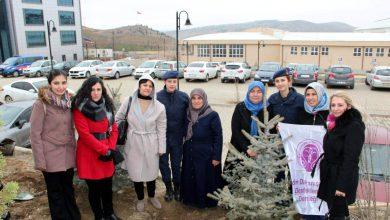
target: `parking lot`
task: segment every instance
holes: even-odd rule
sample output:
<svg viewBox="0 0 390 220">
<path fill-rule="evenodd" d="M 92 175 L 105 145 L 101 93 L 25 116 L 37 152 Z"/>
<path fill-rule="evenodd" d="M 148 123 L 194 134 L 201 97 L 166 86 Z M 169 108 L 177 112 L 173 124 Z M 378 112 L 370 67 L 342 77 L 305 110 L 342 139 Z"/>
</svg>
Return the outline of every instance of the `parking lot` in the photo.
<svg viewBox="0 0 390 220">
<path fill-rule="evenodd" d="M 222 122 L 224 134 L 224 142 L 228 142 L 230 138 L 230 123 L 236 100 L 243 100 L 249 81 L 244 84 L 222 83 L 219 78 L 217 79 L 213 79 L 208 82 L 187 82 L 183 79 L 180 80 L 180 90 L 188 93 L 195 88 L 203 88 L 206 92 L 208 96 L 209 102 L 213 108 L 219 113 Z M 371 91 L 369 87 L 365 85 L 363 81 L 359 80 L 356 84 L 354 89 L 336 88 L 332 88 L 328 89 L 330 95 L 336 92 L 341 91 L 347 92 L 351 96 L 357 107 L 365 112 L 367 116 L 372 116 L 367 118 L 368 122 L 390 127 L 390 90 L 384 89 Z M 137 80 L 132 77 L 123 77 L 119 79 L 105 79 L 104 82 L 110 87 L 115 88 L 121 85 L 120 92 L 122 100 L 134 92 Z M 69 82 L 68 87 L 76 92 L 84 80 L 85 79 L 73 79 L 69 78 Z M 3 86 L 23 77 L 19 77 L 17 78 L 0 78 L 0 87 Z M 163 88 L 163 81 L 156 79 L 156 87 L 158 91 Z M 268 94 L 274 93 L 277 89 L 273 86 L 269 86 Z M 299 93 L 303 93 L 304 87 L 296 87 Z"/>
</svg>

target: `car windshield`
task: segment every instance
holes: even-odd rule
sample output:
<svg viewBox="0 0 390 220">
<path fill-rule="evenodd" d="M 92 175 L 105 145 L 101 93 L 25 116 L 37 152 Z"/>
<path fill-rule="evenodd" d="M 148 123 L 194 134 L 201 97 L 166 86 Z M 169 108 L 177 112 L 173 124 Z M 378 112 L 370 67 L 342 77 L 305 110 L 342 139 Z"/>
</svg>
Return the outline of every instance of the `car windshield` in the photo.
<svg viewBox="0 0 390 220">
<path fill-rule="evenodd" d="M 107 62 L 105 63 L 104 63 L 100 66 L 103 67 L 110 67 L 114 66 L 115 62 Z"/>
<path fill-rule="evenodd" d="M 233 69 L 233 70 L 241 68 L 240 67 L 240 65 L 226 65 L 225 68 L 228 69 Z"/>
<path fill-rule="evenodd" d="M 199 67 L 200 68 L 204 66 L 204 63 L 192 63 L 187 66 L 189 67 Z"/>
<path fill-rule="evenodd" d="M 362 154 L 364 154 L 367 161 L 366 163 L 367 169 L 371 175 L 374 175 L 378 177 L 383 180 L 384 175 L 386 176 L 390 176 L 390 171 L 383 168 L 383 164 L 387 164 L 388 156 L 390 152 L 390 148 L 386 145 L 366 144 L 365 144 L 363 148 Z"/>
<path fill-rule="evenodd" d="M 278 69 L 278 65 L 274 64 L 263 64 L 262 66 L 261 64 L 260 71 L 266 71 L 273 72 L 277 70 Z"/>
<path fill-rule="evenodd" d="M 12 57 L 7 59 L 3 62 L 3 65 L 15 65 L 16 62 L 18 58 L 16 57 Z"/>
<path fill-rule="evenodd" d="M 31 67 L 40 67 L 41 66 L 43 62 L 46 62 L 44 61 L 37 61 L 33 63 L 32 62 Z"/>
<path fill-rule="evenodd" d="M 34 82 L 32 83 L 39 91 L 40 88 L 48 85 L 48 81 L 47 80 L 44 80 L 40 81 Z"/>
<path fill-rule="evenodd" d="M 155 62 L 146 62 L 142 63 L 139 67 L 140 68 L 154 68 L 155 66 Z"/>
<path fill-rule="evenodd" d="M 331 70 L 332 73 L 341 74 L 348 74 L 352 72 L 351 69 L 352 68 L 346 67 L 333 67 Z"/>
<path fill-rule="evenodd" d="M 63 67 L 65 63 L 63 61 L 62 63 L 58 63 L 54 65 L 54 68 L 62 68 Z"/>
<path fill-rule="evenodd" d="M 301 71 L 307 72 L 312 71 L 314 71 L 314 67 L 309 65 L 298 65 L 300 66 L 296 66 L 298 67 L 296 68 L 298 72 Z"/>
<path fill-rule="evenodd" d="M 169 63 L 163 63 L 161 67 L 163 69 L 171 69 L 173 65 Z"/>
<path fill-rule="evenodd" d="M 0 108 L 0 116 L 1 126 L 4 126 L 10 124 L 15 118 L 23 109 L 22 107 L 13 106 L 5 105 L 1 105 Z"/>
<path fill-rule="evenodd" d="M 381 69 L 383 70 L 378 70 L 376 74 L 379 75 L 386 76 L 390 76 L 390 69 Z"/>
<path fill-rule="evenodd" d="M 82 62 L 75 66 L 78 67 L 89 67 L 90 66 L 92 62 L 90 61 L 86 61 L 88 62 Z"/>
</svg>

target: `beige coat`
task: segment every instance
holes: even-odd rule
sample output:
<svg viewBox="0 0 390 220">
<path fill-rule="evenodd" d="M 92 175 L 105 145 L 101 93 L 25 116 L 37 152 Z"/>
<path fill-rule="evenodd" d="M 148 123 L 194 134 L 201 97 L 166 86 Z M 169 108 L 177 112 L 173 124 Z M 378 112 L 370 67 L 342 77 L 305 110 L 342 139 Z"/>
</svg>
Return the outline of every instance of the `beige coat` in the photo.
<svg viewBox="0 0 390 220">
<path fill-rule="evenodd" d="M 40 89 L 39 99 L 34 103 L 32 113 L 30 120 L 31 126 L 30 133 L 31 145 L 36 169 L 45 170 L 48 172 L 54 172 L 65 171 L 70 168 L 74 168 L 76 155 L 75 152 L 76 145 L 74 132 L 74 128 L 71 111 L 70 109 L 65 110 L 50 103 L 44 95 L 47 88 Z"/>
<path fill-rule="evenodd" d="M 156 99 L 154 95 L 148 108 L 143 114 L 141 110 L 136 91 L 132 97 L 132 101 L 127 120 L 129 124 L 127 135 L 127 139 L 124 150 L 125 154 L 125 160 L 121 167 L 126 169 L 132 181 L 139 182 L 145 182 L 154 180 L 157 178 L 159 169 L 159 154 L 162 154 L 166 152 L 166 118 L 165 107 Z M 116 120 L 125 119 L 129 98 L 126 98 L 119 109 L 116 115 Z M 146 78 L 141 76 L 140 80 Z M 153 90 L 152 94 L 155 94 Z"/>
</svg>

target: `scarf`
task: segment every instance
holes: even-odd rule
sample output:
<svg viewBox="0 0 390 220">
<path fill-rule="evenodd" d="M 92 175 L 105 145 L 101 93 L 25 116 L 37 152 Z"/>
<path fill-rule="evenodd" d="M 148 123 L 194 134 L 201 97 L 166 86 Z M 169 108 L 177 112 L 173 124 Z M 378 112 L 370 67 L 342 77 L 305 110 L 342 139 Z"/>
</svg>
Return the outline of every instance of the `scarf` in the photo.
<svg viewBox="0 0 390 220">
<path fill-rule="evenodd" d="M 49 100 L 50 104 L 52 104 L 64 110 L 69 109 L 71 106 L 71 99 L 70 95 L 67 90 L 61 97 L 60 99 L 50 90 L 52 89 L 47 89 L 45 93 L 46 98 L 47 96 L 47 100 Z"/>
<path fill-rule="evenodd" d="M 192 129 L 193 125 L 199 121 L 200 119 L 205 117 L 214 111 L 211 108 L 208 103 L 207 96 L 204 90 L 199 88 L 195 89 L 193 89 L 190 94 L 190 104 L 187 111 L 187 118 L 189 122 L 187 129 L 187 134 L 185 139 L 186 141 L 192 138 L 193 134 L 193 130 Z M 197 95 L 201 97 L 203 101 L 203 106 L 199 109 L 194 109 L 191 103 L 191 98 L 192 98 L 196 95 Z"/>
<path fill-rule="evenodd" d="M 329 100 L 328 95 L 325 88 L 319 83 L 317 82 L 311 82 L 305 89 L 305 93 L 306 95 L 306 91 L 311 88 L 315 90 L 317 94 L 318 99 L 318 103 L 317 106 L 311 107 L 313 106 L 309 106 L 305 98 L 304 105 L 305 111 L 310 114 L 315 114 L 320 111 L 329 110 Z"/>
<path fill-rule="evenodd" d="M 336 125 L 336 119 L 337 119 L 333 114 L 329 114 L 327 118 L 327 127 L 328 131 L 332 131 Z"/>
<path fill-rule="evenodd" d="M 245 99 L 244 98 L 244 103 L 247 109 L 251 112 L 252 116 L 256 116 L 256 118 L 258 114 L 263 108 L 263 101 L 257 104 L 252 103 L 249 98 L 250 92 L 256 87 L 260 88 L 261 91 L 264 97 L 265 93 L 265 88 L 262 82 L 256 81 L 254 81 L 249 84 Z M 250 134 L 253 135 L 251 136 L 258 135 L 258 128 L 257 124 L 255 120 L 251 119 L 251 127 Z"/>
<path fill-rule="evenodd" d="M 104 120 L 107 116 L 107 113 L 105 112 L 109 112 L 106 109 L 105 102 L 104 98 L 102 98 L 97 102 L 95 102 L 88 98 L 85 98 L 80 104 L 78 107 L 79 110 L 88 118 L 94 121 L 100 121 Z"/>
</svg>

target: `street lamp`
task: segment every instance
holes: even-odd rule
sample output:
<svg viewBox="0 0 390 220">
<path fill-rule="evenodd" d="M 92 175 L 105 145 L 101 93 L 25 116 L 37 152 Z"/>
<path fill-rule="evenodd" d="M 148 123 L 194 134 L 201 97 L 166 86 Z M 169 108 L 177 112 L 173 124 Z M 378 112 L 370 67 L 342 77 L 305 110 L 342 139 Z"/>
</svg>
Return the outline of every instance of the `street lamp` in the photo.
<svg viewBox="0 0 390 220">
<path fill-rule="evenodd" d="M 177 63 L 176 64 L 177 68 L 176 68 L 178 73 L 179 73 L 179 40 L 178 32 L 180 28 L 180 17 L 181 13 L 185 13 L 187 18 L 185 24 L 187 26 L 191 25 L 191 23 L 187 12 L 183 10 L 179 12 L 177 10 L 176 15 L 176 59 Z M 178 84 L 177 88 L 179 91 L 179 81 L 180 79 L 179 74 L 178 74 L 177 79 L 178 77 Z"/>
<path fill-rule="evenodd" d="M 55 26 L 55 24 L 53 20 L 51 20 L 47 21 L 48 38 L 49 46 L 50 62 L 51 66 L 51 70 L 53 70 L 53 59 L 51 45 L 51 32 L 57 32 L 57 30 Z M 50 30 L 50 24 L 52 24 L 52 30 Z"/>
</svg>

